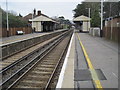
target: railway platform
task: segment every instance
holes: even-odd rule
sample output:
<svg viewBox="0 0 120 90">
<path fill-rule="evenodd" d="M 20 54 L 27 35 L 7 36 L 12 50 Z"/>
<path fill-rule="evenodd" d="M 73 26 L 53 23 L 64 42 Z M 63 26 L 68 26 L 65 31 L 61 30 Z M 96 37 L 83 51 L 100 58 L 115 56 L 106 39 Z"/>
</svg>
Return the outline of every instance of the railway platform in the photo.
<svg viewBox="0 0 120 90">
<path fill-rule="evenodd" d="M 2 38 L 2 42 L 0 43 L 5 44 L 7 44 L 21 41 L 25 40 L 36 37 L 39 37 L 48 33 L 32 33 L 30 34 L 18 35 L 7 37 Z"/>
<path fill-rule="evenodd" d="M 60 29 L 62 30 L 58 30 L 51 32 L 44 32 L 34 33 L 21 35 L 17 35 L 8 37 L 1 38 L 1 42 L 0 40 L 1 45 L 3 45 L 13 43 L 22 41 L 26 40 L 37 37 L 40 37 L 44 35 L 50 34 L 56 32 L 58 32 L 63 30 L 65 29 Z"/>
<path fill-rule="evenodd" d="M 90 35 L 87 33 L 81 33 L 75 32 L 71 40 L 71 45 L 70 43 L 69 48 L 67 54 L 68 54 L 65 59 L 65 60 L 67 59 L 66 63 L 65 61 L 64 63 L 56 88 L 71 88 L 80 89 L 87 88 L 84 90 L 88 89 L 101 88 L 100 90 L 108 88 L 112 88 L 112 90 L 118 90 L 118 56 L 119 54 L 118 49 L 118 44 L 111 41 L 109 41 L 103 38 L 98 37 L 94 37 Z"/>
<path fill-rule="evenodd" d="M 51 38 L 60 34 L 61 33 L 65 32 L 67 29 L 60 29 L 62 30 L 58 30 L 51 32 L 49 32 L 35 33 L 23 35 L 18 35 L 4 38 L 0 38 L 2 39 L 0 46 L 2 50 L 2 56 L 0 56 L 0 60 L 1 58 L 5 58 L 9 56 L 19 52 L 26 49 L 38 44 L 39 43 L 43 42 L 50 39 Z"/>
</svg>

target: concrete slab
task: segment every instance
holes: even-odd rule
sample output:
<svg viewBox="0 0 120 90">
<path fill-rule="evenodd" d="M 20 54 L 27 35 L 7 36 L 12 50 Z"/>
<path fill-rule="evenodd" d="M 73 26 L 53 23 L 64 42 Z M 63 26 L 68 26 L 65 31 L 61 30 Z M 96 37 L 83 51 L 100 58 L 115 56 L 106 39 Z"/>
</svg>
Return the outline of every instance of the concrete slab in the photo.
<svg viewBox="0 0 120 90">
<path fill-rule="evenodd" d="M 74 80 L 77 81 L 88 81 L 92 79 L 90 78 L 92 78 L 89 70 L 87 69 L 75 69 L 74 73 L 75 71 L 74 75 L 75 73 L 74 77 L 75 76 Z"/>
</svg>

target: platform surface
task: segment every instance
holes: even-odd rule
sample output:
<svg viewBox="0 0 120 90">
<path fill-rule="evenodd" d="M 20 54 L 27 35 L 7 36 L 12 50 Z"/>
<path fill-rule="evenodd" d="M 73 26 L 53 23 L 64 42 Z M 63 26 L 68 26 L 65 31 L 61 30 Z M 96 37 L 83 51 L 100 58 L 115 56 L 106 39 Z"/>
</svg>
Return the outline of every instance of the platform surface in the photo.
<svg viewBox="0 0 120 90">
<path fill-rule="evenodd" d="M 2 38 L 2 44 L 5 44 L 19 41 L 25 40 L 36 37 L 41 36 L 46 34 L 48 33 L 30 33 L 32 34 L 19 35 L 18 35 L 7 37 Z"/>
<path fill-rule="evenodd" d="M 110 41 L 106 40 L 103 38 L 90 36 L 89 34 L 85 33 L 77 33 L 79 36 L 84 46 L 94 68 L 95 69 L 99 69 L 105 77 L 107 79 L 101 80 L 100 81 L 103 88 L 118 88 L 118 46 L 117 44 Z M 75 69 L 86 69 L 86 68 L 88 69 L 85 58 L 83 57 L 83 53 L 81 49 L 81 47 L 79 43 L 80 41 L 79 42 L 77 35 L 76 37 L 76 46 L 75 44 L 76 48 L 76 55 L 77 55 L 75 60 L 76 66 L 75 64 Z M 81 88 L 86 88 L 87 84 L 88 85 L 87 89 L 88 88 L 94 87 L 92 86 L 92 82 L 90 80 L 86 80 L 84 81 L 80 81 L 79 84 Z M 99 74 L 98 72 L 97 74 Z"/>
<path fill-rule="evenodd" d="M 118 47 L 117 43 L 115 43 L 111 41 L 107 40 L 104 38 L 98 37 L 94 37 L 90 35 L 87 33 L 74 33 L 74 39 L 73 39 L 75 44 L 72 44 L 70 52 L 71 53 L 69 57 L 74 55 L 74 56 L 73 60 L 69 59 L 68 60 L 68 64 L 71 62 L 74 64 L 68 65 L 67 65 L 66 69 L 67 73 L 65 73 L 64 77 L 66 76 L 67 80 L 66 82 L 66 79 L 64 79 L 63 82 L 62 86 L 67 88 L 67 83 L 69 84 L 71 80 L 74 80 L 74 86 L 70 86 L 75 88 L 77 89 L 80 88 L 95 88 L 95 83 L 94 85 L 92 79 L 94 78 L 92 77 L 88 66 L 88 62 L 86 60 L 79 41 L 78 36 L 80 37 L 82 43 L 85 48 L 88 55 L 94 68 L 96 72 L 100 82 L 103 89 L 106 88 L 118 88 L 118 55 L 119 55 L 118 51 Z M 74 46 L 75 48 L 75 50 L 71 50 L 73 49 Z M 71 75 L 71 73 L 74 73 L 74 75 Z M 74 69 L 74 71 L 70 71 Z M 70 66 L 73 65 L 75 66 Z M 64 81 L 64 80 L 65 80 L 65 84 Z M 73 55 L 71 55 L 72 53 Z M 68 68 L 68 72 L 67 70 Z M 75 77 L 72 77 L 73 76 Z"/>
</svg>

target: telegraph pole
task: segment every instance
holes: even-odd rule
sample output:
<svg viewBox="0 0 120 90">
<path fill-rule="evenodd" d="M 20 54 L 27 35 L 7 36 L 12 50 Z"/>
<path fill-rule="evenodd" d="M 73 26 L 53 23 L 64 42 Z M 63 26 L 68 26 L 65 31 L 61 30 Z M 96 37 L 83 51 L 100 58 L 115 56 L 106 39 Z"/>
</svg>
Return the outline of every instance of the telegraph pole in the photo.
<svg viewBox="0 0 120 90">
<path fill-rule="evenodd" d="M 102 34 L 103 24 L 103 0 L 101 0 L 101 26 L 100 35 L 102 38 Z"/>
<path fill-rule="evenodd" d="M 7 24 L 7 37 L 9 37 L 9 27 L 8 14 L 8 4 L 7 0 L 6 1 L 6 12 Z"/>
</svg>

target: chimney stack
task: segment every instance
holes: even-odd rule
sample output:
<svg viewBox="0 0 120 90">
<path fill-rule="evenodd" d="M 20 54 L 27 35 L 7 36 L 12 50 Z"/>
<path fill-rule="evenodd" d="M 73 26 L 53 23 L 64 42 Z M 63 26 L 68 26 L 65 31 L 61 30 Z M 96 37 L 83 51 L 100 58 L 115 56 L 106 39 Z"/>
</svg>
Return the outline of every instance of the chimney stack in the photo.
<svg viewBox="0 0 120 90">
<path fill-rule="evenodd" d="M 36 16 L 36 9 L 34 7 L 34 16 Z"/>
<path fill-rule="evenodd" d="M 38 14 L 39 17 L 41 15 L 41 11 L 39 9 Z"/>
</svg>

